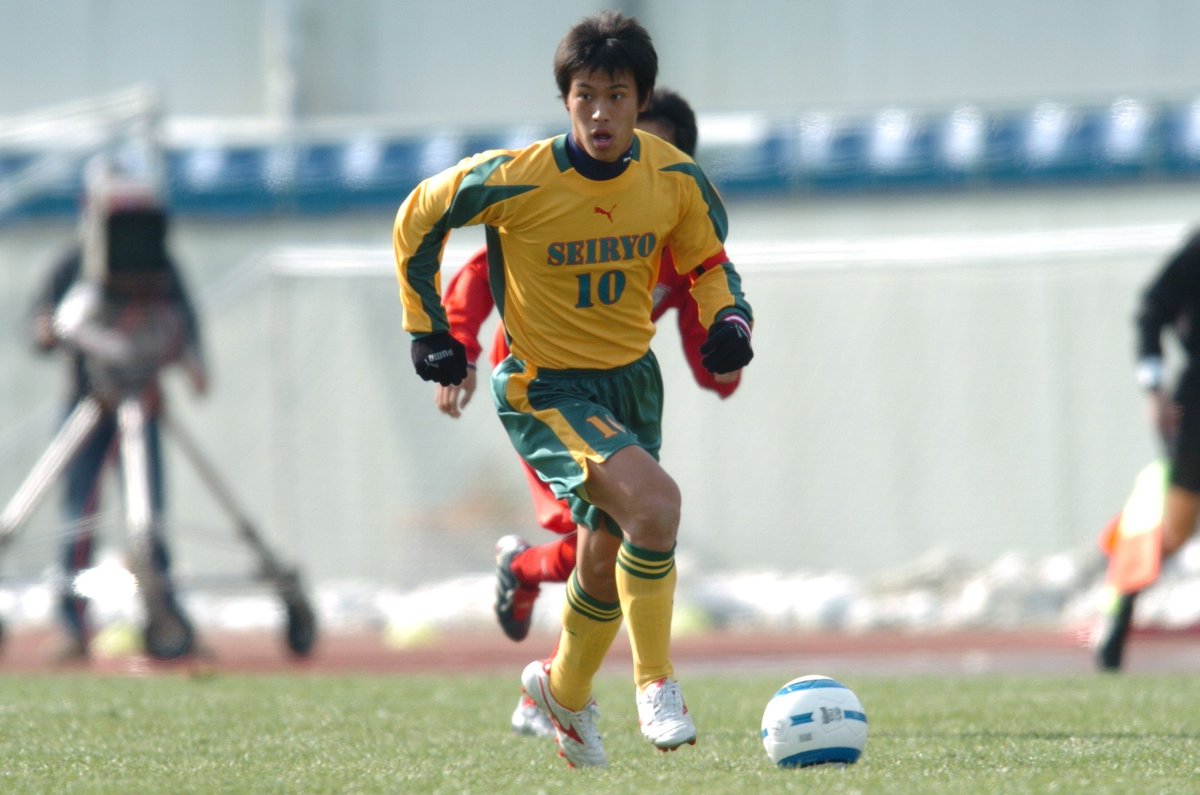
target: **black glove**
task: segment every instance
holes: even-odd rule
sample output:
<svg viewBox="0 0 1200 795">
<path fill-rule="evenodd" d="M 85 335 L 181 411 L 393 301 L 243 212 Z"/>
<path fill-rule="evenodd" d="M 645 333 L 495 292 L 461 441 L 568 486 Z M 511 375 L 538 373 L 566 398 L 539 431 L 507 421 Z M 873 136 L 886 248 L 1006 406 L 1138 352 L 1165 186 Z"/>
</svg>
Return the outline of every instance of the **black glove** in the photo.
<svg viewBox="0 0 1200 795">
<path fill-rule="evenodd" d="M 465 346 L 448 333 L 443 331 L 430 334 L 413 340 L 411 347 L 413 363 L 418 376 L 427 381 L 434 381 L 443 386 L 456 385 L 462 382 L 467 374 L 467 360 Z"/>
<path fill-rule="evenodd" d="M 711 326 L 706 340 L 700 348 L 703 366 L 712 373 L 719 374 L 733 372 L 747 365 L 753 357 L 749 324 L 742 316 L 731 314 Z"/>
</svg>

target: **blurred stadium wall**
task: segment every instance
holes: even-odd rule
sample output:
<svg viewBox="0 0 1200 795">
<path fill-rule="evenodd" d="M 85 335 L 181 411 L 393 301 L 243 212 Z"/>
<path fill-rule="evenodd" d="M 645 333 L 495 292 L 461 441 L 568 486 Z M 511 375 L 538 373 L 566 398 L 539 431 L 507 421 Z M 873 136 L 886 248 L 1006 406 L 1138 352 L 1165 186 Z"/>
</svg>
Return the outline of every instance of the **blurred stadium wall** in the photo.
<svg viewBox="0 0 1200 795">
<path fill-rule="evenodd" d="M 732 202 L 730 248 L 758 314 L 757 357 L 739 394 L 725 403 L 695 388 L 678 352 L 674 329 L 664 325 L 656 343 L 669 391 L 663 460 L 685 489 L 685 545 L 707 567 L 841 570 L 869 576 L 939 550 L 981 563 L 1009 551 L 1044 555 L 1088 544 L 1119 504 L 1138 469 L 1153 454 L 1131 373 L 1133 301 L 1140 285 L 1200 209 L 1191 186 L 1132 186 L 1106 190 L 1063 188 L 969 196 Z M 315 576 L 417 582 L 488 567 L 494 538 L 514 530 L 539 539 L 513 454 L 484 393 L 457 423 L 435 413 L 431 388 L 411 374 L 386 241 L 389 212 L 332 218 L 180 219 L 175 231 L 178 253 L 200 293 L 214 379 L 210 397 L 195 402 L 179 379 L 171 381 L 174 412 L 200 439 L 252 513 Z M 19 321 L 48 241 L 69 234 L 68 224 L 10 227 L 0 238 L 3 310 L 0 480 L 8 497 L 54 430 L 62 367 L 58 360 L 35 359 L 19 342 Z M 221 570 L 224 560 L 242 560 L 223 517 L 182 460 L 171 456 L 171 513 L 184 569 Z M 54 506 L 47 505 L 25 533 L 36 539 L 54 531 Z M 460 263 L 478 239 L 463 234 L 447 252 L 447 263 Z M 38 544 L 25 560 L 36 572 L 50 557 Z"/>
<path fill-rule="evenodd" d="M 418 120 L 505 122 L 530 116 L 558 121 L 550 59 L 562 32 L 584 15 L 612 7 L 637 15 L 656 37 L 663 83 L 681 90 L 701 112 L 789 112 L 808 107 L 940 106 L 963 100 L 1024 103 L 1035 97 L 1108 98 L 1121 93 L 1193 93 L 1200 64 L 1192 33 L 1200 27 L 1200 6 L 1186 0 L 1012 0 L 1003 4 L 978 0 L 800 0 L 612 0 L 526 0 L 500 7 L 484 0 L 433 2 L 426 0 L 213 0 L 163 3 L 152 0 L 0 0 L 0 73 L 24 77 L 0 82 L 0 114 L 114 91 L 149 79 L 165 92 L 171 113 L 189 116 L 259 117 L 264 111 L 310 117 L 395 115 Z"/>
<path fill-rule="evenodd" d="M 1132 311 L 1137 289 L 1200 213 L 1194 181 L 1133 178 L 1109 184 L 1012 184 L 961 191 L 918 190 L 730 191 L 731 249 L 758 315 L 757 358 L 739 395 L 724 404 L 692 386 L 668 326 L 655 344 L 669 385 L 664 461 L 685 490 L 684 545 L 706 568 L 838 569 L 868 576 L 941 549 L 981 562 L 1011 550 L 1040 555 L 1090 544 L 1153 451 L 1132 380 Z M 389 235 L 395 200 L 355 209 L 182 214 L 173 231 L 176 251 L 201 301 L 214 381 L 208 399 L 193 402 L 180 380 L 172 383 L 173 411 L 200 439 L 266 533 L 314 579 L 362 578 L 412 584 L 489 568 L 494 538 L 512 531 L 537 539 L 521 475 L 484 393 L 457 423 L 435 414 L 431 387 L 412 376 L 390 262 Z M 5 73 L 37 76 L 0 83 L 0 115 L 151 82 L 161 90 L 174 140 L 225 139 L 251 127 L 269 136 L 277 121 L 332 118 L 349 128 L 401 121 L 429 131 L 441 123 L 562 124 L 549 73 L 550 53 L 565 27 L 603 4 L 534 2 L 502 15 L 487 3 L 263 2 L 174 3 L 0 0 Z M 702 114 L 701 150 L 719 151 L 727 113 L 762 118 L 820 108 L 950 107 L 962 101 L 1030 107 L 1045 99 L 1109 102 L 1123 93 L 1185 101 L 1197 91 L 1200 55 L 1187 38 L 1200 22 L 1200 6 L 1174 2 L 949 3 L 689 3 L 683 16 L 675 3 L 617 3 L 648 23 L 663 53 L 663 82 L 686 92 Z M 53 433 L 60 409 L 62 362 L 34 358 L 23 341 L 23 313 L 45 260 L 74 230 L 69 215 L 51 212 L 0 227 L 0 498 L 7 500 Z M 229 571 L 245 559 L 219 512 L 179 456 L 171 454 L 169 503 L 182 570 Z M 51 562 L 57 505 L 49 501 L 5 563 L 6 570 L 39 571 Z M 482 238 L 472 232 L 455 236 L 446 265 L 455 266 Z"/>
</svg>

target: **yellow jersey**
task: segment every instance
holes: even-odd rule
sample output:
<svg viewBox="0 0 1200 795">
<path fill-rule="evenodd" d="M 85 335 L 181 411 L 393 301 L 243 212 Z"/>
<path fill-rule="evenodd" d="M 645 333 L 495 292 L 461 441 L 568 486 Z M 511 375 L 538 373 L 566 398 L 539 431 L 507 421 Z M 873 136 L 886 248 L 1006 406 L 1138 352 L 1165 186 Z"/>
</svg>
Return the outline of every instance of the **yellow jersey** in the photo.
<svg viewBox="0 0 1200 795">
<path fill-rule="evenodd" d="M 440 294 L 440 259 L 451 229 L 476 224 L 486 225 L 489 254 L 489 281 L 515 357 L 541 368 L 561 370 L 607 370 L 633 362 L 648 351 L 654 332 L 652 294 L 664 248 L 670 246 L 678 273 L 692 275 L 692 290 L 705 328 L 732 311 L 752 322 L 752 312 L 741 291 L 740 278 L 723 249 L 728 219 L 718 194 L 692 159 L 656 136 L 637 131 L 626 170 L 609 180 L 588 179 L 576 171 L 568 158 L 565 134 L 516 150 L 491 150 L 468 158 L 419 184 L 399 208 L 394 225 L 394 247 L 405 331 L 418 336 L 449 329 Z"/>
</svg>

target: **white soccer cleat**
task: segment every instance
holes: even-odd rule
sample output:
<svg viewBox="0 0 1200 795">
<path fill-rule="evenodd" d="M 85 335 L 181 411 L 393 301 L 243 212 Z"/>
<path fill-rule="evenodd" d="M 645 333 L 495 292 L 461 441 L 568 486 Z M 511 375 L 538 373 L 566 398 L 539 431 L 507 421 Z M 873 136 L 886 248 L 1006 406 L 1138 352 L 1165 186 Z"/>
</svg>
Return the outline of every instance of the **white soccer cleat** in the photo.
<svg viewBox="0 0 1200 795">
<path fill-rule="evenodd" d="M 522 674 L 522 684 L 527 694 L 554 725 L 556 738 L 561 753 L 570 767 L 607 767 L 607 760 L 602 741 L 595 724 L 599 717 L 599 710 L 594 698 L 581 711 L 572 711 L 560 705 L 550 692 L 550 661 L 538 660 L 527 665 Z"/>
<path fill-rule="evenodd" d="M 652 683 L 637 694 L 637 707 L 641 732 L 654 746 L 663 751 L 671 751 L 686 743 L 694 745 L 696 741 L 696 728 L 689 714 L 678 681 L 665 677 Z"/>
<path fill-rule="evenodd" d="M 517 705 L 511 717 L 511 726 L 514 733 L 519 735 L 546 738 L 552 739 L 556 737 L 556 731 L 552 722 L 533 700 L 523 690 Z"/>
</svg>

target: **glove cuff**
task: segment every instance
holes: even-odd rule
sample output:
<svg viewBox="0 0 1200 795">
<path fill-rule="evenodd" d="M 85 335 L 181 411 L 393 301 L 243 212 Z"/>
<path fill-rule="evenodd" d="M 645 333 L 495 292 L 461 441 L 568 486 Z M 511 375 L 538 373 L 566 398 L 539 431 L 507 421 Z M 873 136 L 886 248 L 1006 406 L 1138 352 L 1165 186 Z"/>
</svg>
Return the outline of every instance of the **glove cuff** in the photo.
<svg viewBox="0 0 1200 795">
<path fill-rule="evenodd" d="M 735 313 L 731 313 L 722 318 L 720 322 L 728 322 L 737 324 L 744 329 L 747 337 L 751 336 L 751 328 L 749 323 L 742 315 Z"/>
</svg>

